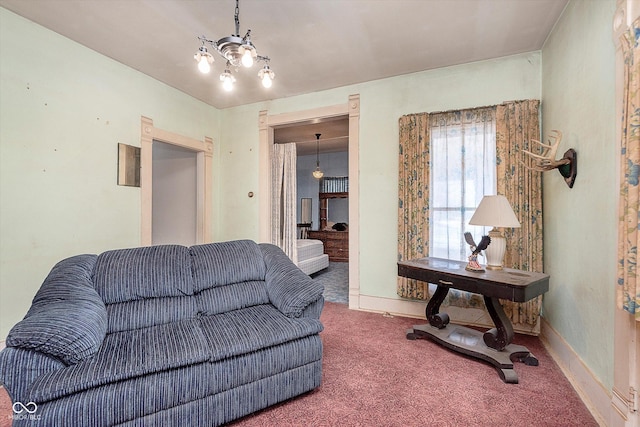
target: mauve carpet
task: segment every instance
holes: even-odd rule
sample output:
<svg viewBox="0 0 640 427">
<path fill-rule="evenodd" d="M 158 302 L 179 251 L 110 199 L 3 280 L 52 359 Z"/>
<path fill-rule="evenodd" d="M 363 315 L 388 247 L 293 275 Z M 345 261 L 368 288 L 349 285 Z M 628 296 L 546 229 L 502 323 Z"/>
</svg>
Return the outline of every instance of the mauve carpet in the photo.
<svg viewBox="0 0 640 427">
<path fill-rule="evenodd" d="M 527 346 L 540 362 L 537 367 L 517 363 L 515 367 L 520 384 L 504 384 L 492 365 L 454 353 L 428 340 L 409 341 L 405 336 L 406 330 L 415 324 L 426 323 L 420 320 L 349 310 L 345 304 L 326 302 L 321 318 L 325 328 L 321 335 L 324 344 L 323 383 L 318 389 L 246 417 L 229 425 L 234 427 L 273 426 L 478 426 L 598 426 L 596 422 L 537 337 L 517 335 L 513 343 Z M 4 391 L 0 388 L 0 426 L 5 426 L 11 415 L 10 404 Z"/>
<path fill-rule="evenodd" d="M 321 335 L 324 345 L 323 382 L 319 388 L 304 395 L 249 416 L 230 424 L 235 427 L 270 426 L 534 426 L 599 426 L 537 337 L 516 334 L 514 343 L 526 346 L 540 360 L 537 367 L 516 363 L 515 369 L 519 377 L 519 384 L 504 384 L 494 367 L 486 363 L 460 355 L 427 340 L 407 341 L 405 333 L 412 325 L 427 323 L 419 320 L 350 310 L 346 305 L 326 302 L 321 318 L 325 328 Z"/>
</svg>

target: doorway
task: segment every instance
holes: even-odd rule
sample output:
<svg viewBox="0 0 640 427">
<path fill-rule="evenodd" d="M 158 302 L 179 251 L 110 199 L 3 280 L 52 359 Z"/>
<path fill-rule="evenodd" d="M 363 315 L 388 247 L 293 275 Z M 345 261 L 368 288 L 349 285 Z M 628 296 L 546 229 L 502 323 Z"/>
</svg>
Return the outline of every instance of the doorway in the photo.
<svg viewBox="0 0 640 427">
<path fill-rule="evenodd" d="M 189 151 L 189 157 L 195 155 L 195 186 L 191 182 L 195 192 L 195 243 L 198 244 L 211 242 L 212 204 L 212 194 L 213 180 L 212 173 L 213 151 L 213 140 L 207 136 L 201 141 L 154 127 L 152 119 L 142 116 L 141 123 L 141 245 L 148 246 L 163 241 L 166 237 L 159 238 L 158 242 L 154 240 L 154 215 L 163 215 L 158 210 L 154 212 L 154 153 L 157 148 L 165 152 L 163 157 L 185 156 L 184 150 Z M 155 184 L 162 186 L 161 181 Z M 162 144 L 170 146 L 165 148 Z M 190 242 L 193 237 L 188 237 Z"/>
<path fill-rule="evenodd" d="M 348 304 L 349 286 L 349 235 L 348 186 L 349 166 L 348 159 L 349 137 L 349 117 L 347 114 L 327 119 L 319 119 L 293 125 L 274 127 L 274 144 L 296 143 L 296 186 L 295 190 L 297 235 L 299 241 L 297 259 L 298 265 L 316 281 L 323 284 L 325 301 Z M 308 212 L 302 212 L 303 201 L 307 201 Z M 323 177 L 316 177 L 318 168 L 322 173 Z M 327 259 L 316 258 L 323 253 Z M 317 248 L 314 252 L 309 248 Z"/>
<path fill-rule="evenodd" d="M 153 167 L 152 206 L 152 244 L 178 244 L 186 246 L 191 246 L 197 243 L 196 233 L 197 223 L 197 172 L 196 152 L 175 145 L 153 141 Z"/>
<path fill-rule="evenodd" d="M 349 217 L 349 264 L 348 268 L 349 284 L 349 309 L 360 309 L 359 278 L 359 172 L 359 124 L 360 102 L 359 95 L 350 95 L 347 104 L 342 104 L 309 110 L 273 115 L 269 115 L 267 111 L 261 111 L 259 115 L 259 174 L 260 178 L 259 221 L 259 239 L 264 242 L 270 242 L 271 220 L 271 192 L 270 183 L 271 147 L 274 142 L 274 130 L 279 127 L 294 126 L 301 124 L 330 119 L 348 115 L 349 127 L 348 167 L 350 180 L 349 185 L 348 213 Z"/>
</svg>

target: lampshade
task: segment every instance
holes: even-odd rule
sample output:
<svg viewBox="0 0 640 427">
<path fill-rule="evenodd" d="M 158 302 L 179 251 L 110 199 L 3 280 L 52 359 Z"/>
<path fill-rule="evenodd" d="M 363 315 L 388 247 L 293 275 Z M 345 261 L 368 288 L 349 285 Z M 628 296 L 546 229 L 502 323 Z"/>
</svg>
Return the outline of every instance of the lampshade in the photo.
<svg viewBox="0 0 640 427">
<path fill-rule="evenodd" d="M 497 227 L 510 228 L 519 228 L 520 224 L 507 199 L 501 195 L 492 195 L 488 196 L 484 196 L 469 222 L 470 225 L 490 226 L 495 227 L 488 233 L 492 241 L 485 250 L 487 261 L 487 268 L 491 270 L 499 270 L 503 269 L 503 261 L 506 248 L 506 240 L 499 231 Z"/>
<path fill-rule="evenodd" d="M 489 196 L 484 196 L 469 222 L 470 225 L 490 226 L 494 227 L 517 228 L 521 226 L 514 212 L 505 196 L 501 195 L 491 195 Z"/>
</svg>

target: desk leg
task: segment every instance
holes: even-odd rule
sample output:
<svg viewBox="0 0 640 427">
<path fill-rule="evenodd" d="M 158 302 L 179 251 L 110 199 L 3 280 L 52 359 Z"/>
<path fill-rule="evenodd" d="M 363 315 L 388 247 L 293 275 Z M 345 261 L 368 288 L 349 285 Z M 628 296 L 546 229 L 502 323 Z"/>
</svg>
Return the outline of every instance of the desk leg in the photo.
<svg viewBox="0 0 640 427">
<path fill-rule="evenodd" d="M 538 360 L 523 346 L 511 344 L 514 337 L 513 327 L 497 298 L 484 297 L 486 307 L 496 327 L 484 333 L 476 330 L 457 325 L 447 326 L 449 322 L 449 316 L 445 313 L 438 313 L 439 308 L 448 292 L 448 287 L 438 286 L 437 290 L 427 305 L 426 315 L 430 325 L 416 325 L 407 331 L 406 336 L 409 340 L 422 339 L 431 339 L 450 349 L 488 362 L 496 367 L 502 380 L 507 383 L 518 383 L 518 378 L 513 366 L 513 362 L 518 361 L 531 366 L 538 366 Z"/>
<path fill-rule="evenodd" d="M 439 309 L 447 294 L 450 288 L 443 286 L 438 286 L 433 296 L 429 301 L 426 308 L 426 317 L 430 325 L 435 327 L 439 329 L 444 329 L 450 320 L 448 314 L 444 313 L 439 313 Z"/>
<path fill-rule="evenodd" d="M 488 312 L 496 327 L 485 332 L 483 337 L 485 344 L 489 347 L 499 351 L 503 350 L 508 345 L 511 343 L 514 337 L 514 333 L 512 325 L 509 318 L 506 315 L 498 299 L 484 296 L 484 301 Z"/>
</svg>

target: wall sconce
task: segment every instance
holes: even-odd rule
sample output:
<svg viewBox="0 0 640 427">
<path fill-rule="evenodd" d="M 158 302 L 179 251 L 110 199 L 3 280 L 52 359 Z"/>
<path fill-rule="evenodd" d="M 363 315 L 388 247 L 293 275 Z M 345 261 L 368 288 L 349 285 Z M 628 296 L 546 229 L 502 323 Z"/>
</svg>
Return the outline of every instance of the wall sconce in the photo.
<svg viewBox="0 0 640 427">
<path fill-rule="evenodd" d="M 577 154 L 575 150 L 571 148 L 565 152 L 563 157 L 559 160 L 555 160 L 557 150 L 562 138 L 562 133 L 557 130 L 552 130 L 549 139 L 549 144 L 544 144 L 536 140 L 530 140 L 542 147 L 542 154 L 538 155 L 526 150 L 521 150 L 528 155 L 532 162 L 532 167 L 523 162 L 521 163 L 529 169 L 542 172 L 550 170 L 557 169 L 563 177 L 569 188 L 572 188 L 577 174 Z"/>
</svg>

